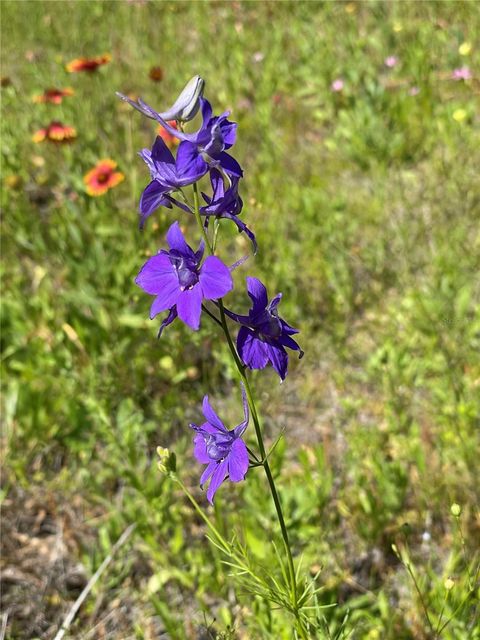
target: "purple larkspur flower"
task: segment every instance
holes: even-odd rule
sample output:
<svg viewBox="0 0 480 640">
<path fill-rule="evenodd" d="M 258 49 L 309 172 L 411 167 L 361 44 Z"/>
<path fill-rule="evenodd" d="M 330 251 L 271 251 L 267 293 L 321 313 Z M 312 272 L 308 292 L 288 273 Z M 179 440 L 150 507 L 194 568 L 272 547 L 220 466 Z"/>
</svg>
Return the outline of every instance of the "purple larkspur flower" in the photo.
<svg viewBox="0 0 480 640">
<path fill-rule="evenodd" d="M 457 68 L 453 70 L 451 77 L 452 79 L 457 81 L 464 80 L 469 80 L 472 78 L 472 74 L 470 68 L 466 66 L 462 66 L 464 67 Z"/>
<path fill-rule="evenodd" d="M 206 422 L 199 426 L 193 423 L 189 425 L 196 433 L 194 440 L 194 455 L 198 462 L 207 465 L 200 479 L 201 488 L 210 478 L 210 482 L 207 492 L 207 499 L 212 505 L 215 493 L 228 475 L 229 481 L 238 482 L 243 480 L 248 470 L 249 462 L 247 447 L 241 437 L 248 426 L 249 416 L 248 404 L 243 386 L 242 391 L 244 414 L 244 420 L 232 430 L 228 430 L 210 405 L 208 396 L 204 396 L 202 407 Z"/>
<path fill-rule="evenodd" d="M 171 251 L 162 250 L 145 263 L 135 280 L 136 284 L 149 294 L 155 296 L 150 312 L 151 319 L 163 311 L 169 310 L 169 314 L 162 324 L 160 332 L 178 316 L 185 323 L 193 329 L 198 330 L 200 323 L 201 308 L 203 300 L 215 300 L 223 297 L 234 287 L 229 269 L 217 256 L 209 256 L 201 263 L 204 252 L 204 244 L 202 240 L 196 252 L 187 244 L 177 221 L 170 226 L 166 237 Z"/>
<path fill-rule="evenodd" d="M 172 197 L 171 193 L 185 186 L 192 184 L 201 178 L 208 170 L 206 164 L 194 151 L 189 143 L 183 142 L 179 145 L 176 160 L 162 138 L 158 135 L 152 149 L 143 149 L 139 154 L 149 167 L 152 180 L 143 191 L 140 201 L 140 228 L 144 225 L 146 219 L 160 206 L 171 208 L 173 202 L 183 209 L 187 207 Z"/>
<path fill-rule="evenodd" d="M 207 217 L 212 216 L 220 218 L 226 218 L 232 220 L 236 225 L 240 232 L 244 232 L 251 241 L 255 252 L 257 251 L 257 245 L 255 236 L 251 230 L 238 217 L 243 207 L 243 202 L 238 192 L 238 186 L 239 178 L 234 176 L 230 180 L 230 184 L 226 190 L 225 187 L 224 178 L 218 169 L 211 169 L 210 174 L 212 193 L 211 197 L 203 193 L 201 193 L 207 205 L 200 207 L 200 214 Z"/>
<path fill-rule="evenodd" d="M 141 99 L 136 102 L 120 94 L 121 98 L 146 116 L 159 122 L 166 131 L 176 138 L 191 145 L 190 153 L 204 163 L 205 167 L 204 173 L 212 166 L 219 167 L 229 175 L 241 177 L 243 172 L 239 164 L 226 150 L 235 144 L 237 124 L 228 120 L 229 110 L 218 116 L 214 116 L 210 103 L 203 97 L 199 98 L 203 121 L 199 130 L 193 133 L 187 133 L 173 127 L 164 118 Z"/>
<path fill-rule="evenodd" d="M 229 317 L 242 325 L 239 331 L 237 339 L 237 351 L 244 364 L 251 369 L 262 369 L 270 362 L 282 380 L 286 378 L 288 366 L 288 355 L 284 347 L 300 352 L 299 357 L 303 357 L 303 352 L 291 336 L 298 333 L 298 330 L 292 327 L 278 315 L 277 308 L 283 294 L 277 294 L 269 303 L 266 289 L 261 281 L 253 277 L 247 277 L 247 291 L 252 301 L 253 305 L 247 316 L 235 314 L 226 309 L 225 311 Z"/>
</svg>

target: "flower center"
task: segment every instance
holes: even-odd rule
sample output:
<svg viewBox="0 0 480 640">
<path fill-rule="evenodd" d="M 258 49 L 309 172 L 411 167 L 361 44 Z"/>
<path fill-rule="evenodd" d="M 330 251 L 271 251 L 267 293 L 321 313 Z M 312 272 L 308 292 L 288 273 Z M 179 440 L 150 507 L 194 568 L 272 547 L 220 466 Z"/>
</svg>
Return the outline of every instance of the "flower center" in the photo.
<svg viewBox="0 0 480 640">
<path fill-rule="evenodd" d="M 109 172 L 101 172 L 97 175 L 97 179 L 98 183 L 103 184 L 107 182 L 110 176 Z"/>
<path fill-rule="evenodd" d="M 191 289 L 198 281 L 198 264 L 194 261 L 184 256 L 177 256 L 170 254 L 170 259 L 175 269 L 181 289 L 184 290 Z"/>
<path fill-rule="evenodd" d="M 232 438 L 228 434 L 216 436 L 210 434 L 205 436 L 205 442 L 208 456 L 213 460 L 217 461 L 221 461 L 227 456 L 230 451 L 232 444 Z"/>
</svg>

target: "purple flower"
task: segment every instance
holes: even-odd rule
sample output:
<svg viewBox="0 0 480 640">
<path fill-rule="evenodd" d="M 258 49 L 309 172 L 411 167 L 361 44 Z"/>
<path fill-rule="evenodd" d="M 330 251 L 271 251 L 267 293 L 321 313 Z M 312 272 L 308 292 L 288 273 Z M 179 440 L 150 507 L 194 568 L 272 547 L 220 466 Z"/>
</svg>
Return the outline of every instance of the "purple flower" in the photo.
<svg viewBox="0 0 480 640">
<path fill-rule="evenodd" d="M 472 78 L 472 74 L 469 67 L 465 66 L 462 66 L 464 67 L 454 69 L 451 76 L 452 79 L 457 81 L 464 80 L 468 80 Z"/>
<path fill-rule="evenodd" d="M 204 163 L 206 173 L 209 166 L 219 167 L 231 176 L 242 177 L 243 172 L 237 161 L 225 151 L 235 144 L 237 124 L 227 120 L 230 111 L 225 112 L 219 116 L 214 116 L 210 103 L 204 98 L 199 99 L 201 107 L 203 120 L 202 125 L 198 131 L 193 133 L 186 133 L 172 127 L 162 115 L 153 110 L 149 105 L 139 99 L 137 103 L 120 94 L 121 98 L 148 117 L 157 121 L 174 137 L 191 145 L 190 153 Z"/>
<path fill-rule="evenodd" d="M 201 308 L 203 300 L 213 300 L 221 298 L 233 288 L 233 284 L 229 268 L 217 257 L 209 255 L 201 265 L 205 245 L 201 242 L 198 249 L 195 253 L 186 242 L 177 221 L 169 229 L 166 237 L 171 251 L 162 250 L 145 263 L 135 280 L 136 284 L 149 294 L 155 296 L 150 312 L 151 320 L 160 312 L 169 310 L 169 314 L 162 324 L 160 332 L 178 316 L 184 322 L 194 330 L 198 330 L 200 323 Z"/>
<path fill-rule="evenodd" d="M 171 208 L 172 202 L 184 209 L 184 205 L 171 197 L 171 193 L 200 179 L 208 171 L 208 165 L 192 150 L 190 143 L 182 142 L 178 147 L 176 161 L 161 136 L 157 136 L 152 150 L 143 149 L 139 154 L 150 169 L 152 179 L 143 192 L 140 201 L 140 212 L 141 218 L 140 227 L 142 228 L 146 219 L 160 206 Z"/>
<path fill-rule="evenodd" d="M 332 82 L 331 87 L 330 87 L 333 92 L 341 92 L 344 88 L 344 82 L 342 78 L 337 78 Z"/>
<path fill-rule="evenodd" d="M 257 251 L 257 245 L 255 236 L 248 228 L 238 217 L 243 207 L 243 203 L 238 193 L 239 177 L 232 177 L 230 181 L 230 185 L 225 191 L 225 184 L 221 173 L 216 169 L 211 169 L 210 174 L 212 189 L 212 197 L 202 193 L 203 198 L 207 204 L 199 209 L 202 216 L 214 216 L 220 218 L 227 218 L 233 221 L 236 225 L 240 232 L 244 232 L 251 241 L 255 252 Z"/>
<path fill-rule="evenodd" d="M 228 430 L 210 405 L 207 395 L 203 401 L 203 413 L 207 421 L 199 426 L 191 422 L 189 426 L 197 432 L 194 438 L 194 455 L 198 462 L 207 465 L 200 479 L 201 488 L 210 478 L 210 482 L 207 492 L 207 499 L 212 505 L 215 493 L 228 475 L 230 481 L 238 482 L 243 480 L 248 470 L 249 463 L 248 452 L 245 444 L 241 438 L 247 427 L 249 419 L 248 404 L 243 386 L 242 391 L 244 414 L 244 421 L 232 430 Z"/>
<path fill-rule="evenodd" d="M 397 57 L 392 55 L 385 58 L 384 63 L 387 68 L 391 68 L 395 67 L 398 63 L 398 59 Z"/>
<path fill-rule="evenodd" d="M 251 369 L 262 369 L 270 362 L 282 380 L 286 378 L 288 365 L 288 356 L 285 347 L 301 352 L 299 358 L 303 357 L 303 352 L 291 336 L 299 331 L 287 324 L 278 314 L 277 308 L 283 294 L 277 294 L 269 303 L 266 289 L 262 282 L 256 278 L 247 277 L 247 290 L 253 304 L 247 316 L 241 316 L 225 310 L 228 316 L 242 325 L 237 338 L 237 350 L 244 364 Z"/>
</svg>

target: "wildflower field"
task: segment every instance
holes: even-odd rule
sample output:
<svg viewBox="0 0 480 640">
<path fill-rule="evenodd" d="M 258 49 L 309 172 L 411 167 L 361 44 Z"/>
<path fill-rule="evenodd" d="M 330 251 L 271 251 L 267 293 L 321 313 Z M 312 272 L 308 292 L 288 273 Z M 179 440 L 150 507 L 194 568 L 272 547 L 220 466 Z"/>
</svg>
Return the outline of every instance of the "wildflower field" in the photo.
<svg viewBox="0 0 480 640">
<path fill-rule="evenodd" d="M 279 640 L 314 638 L 325 640 L 479 640 L 480 417 L 480 5 L 475 2 L 190 2 L 5 0 L 1 3 L 2 105 L 2 482 L 0 639 Z M 169 109 L 191 78 L 181 108 Z"/>
</svg>

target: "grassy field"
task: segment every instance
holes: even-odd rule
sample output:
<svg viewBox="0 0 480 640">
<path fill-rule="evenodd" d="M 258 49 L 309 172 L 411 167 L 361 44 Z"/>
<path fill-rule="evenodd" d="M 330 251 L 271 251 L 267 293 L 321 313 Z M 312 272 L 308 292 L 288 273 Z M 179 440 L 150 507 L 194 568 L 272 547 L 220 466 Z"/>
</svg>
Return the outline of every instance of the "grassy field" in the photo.
<svg viewBox="0 0 480 640">
<path fill-rule="evenodd" d="M 237 308 L 245 303 L 243 282 L 247 273 L 259 276 L 273 293 L 283 291 L 282 313 L 300 332 L 304 360 L 292 358 L 289 376 L 282 386 L 272 370 L 253 376 L 269 444 L 285 430 L 272 462 L 288 519 L 296 559 L 318 587 L 322 630 L 317 637 L 377 640 L 474 640 L 480 638 L 479 584 L 480 248 L 479 123 L 480 67 L 480 4 L 449 2 L 17 2 L 3 0 L 2 9 L 2 500 L 3 638 L 53 638 L 80 591 L 130 523 L 137 526 L 87 598 L 68 634 L 73 639 L 291 639 L 291 621 L 259 598 L 246 597 L 180 490 L 157 471 L 155 447 L 167 446 L 176 452 L 181 477 L 205 507 L 187 424 L 198 419 L 201 397 L 210 392 L 220 413 L 237 425 L 239 413 L 235 375 L 215 325 L 194 333 L 175 322 L 157 342 L 158 321 L 148 321 L 149 299 L 132 282 L 145 258 L 158 250 L 175 215 L 164 209 L 154 215 L 144 234 L 137 229 L 137 200 L 149 177 L 136 151 L 152 143 L 156 127 L 116 98 L 115 91 L 139 95 L 159 110 L 167 107 L 192 74 L 201 74 L 216 113 L 230 108 L 240 127 L 235 156 L 245 169 L 243 218 L 255 232 L 261 249 L 235 272 Z M 253 469 L 243 484 L 223 486 L 210 513 L 221 530 L 241 530 L 255 564 L 276 571 L 272 541 L 279 533 L 262 475 Z M 103 157 L 115 159 L 126 180 L 102 197 L 88 196 L 82 177 Z M 76 128 L 77 138 L 70 144 L 34 143 L 31 136 L 54 119 Z M 68 74 L 64 66 L 74 58 L 107 54 L 113 59 L 94 73 Z M 58 105 L 33 103 L 33 97 L 50 87 L 72 87 L 76 93 Z M 247 242 L 232 231 L 221 239 L 232 262 L 251 250 Z M 148 75 L 154 65 L 163 68 L 163 81 L 154 83 Z M 451 76 L 464 67 L 464 79 Z"/>
</svg>

